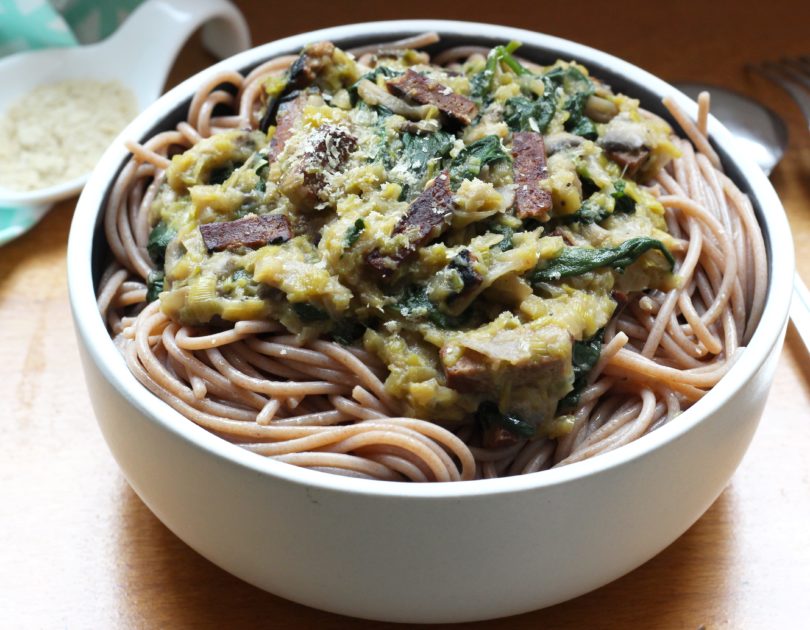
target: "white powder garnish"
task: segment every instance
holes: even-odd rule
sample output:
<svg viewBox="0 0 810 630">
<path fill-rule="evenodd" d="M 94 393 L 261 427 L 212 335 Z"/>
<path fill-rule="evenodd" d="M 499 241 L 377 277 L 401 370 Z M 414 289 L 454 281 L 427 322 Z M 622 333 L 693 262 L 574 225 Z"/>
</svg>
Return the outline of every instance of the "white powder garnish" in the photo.
<svg viewBox="0 0 810 630">
<path fill-rule="evenodd" d="M 83 175 L 91 171 L 103 152 L 114 138 L 137 113 L 136 99 L 130 90 L 117 81 L 67 80 L 37 87 L 10 107 L 0 121 L 0 186 L 19 191 L 26 191 L 48 187 Z"/>
</svg>

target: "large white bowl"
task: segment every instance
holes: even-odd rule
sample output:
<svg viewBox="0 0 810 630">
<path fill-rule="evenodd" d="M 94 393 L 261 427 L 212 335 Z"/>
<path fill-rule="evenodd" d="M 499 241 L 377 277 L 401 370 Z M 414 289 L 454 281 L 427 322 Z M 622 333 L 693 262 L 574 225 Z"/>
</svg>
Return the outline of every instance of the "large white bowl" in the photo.
<svg viewBox="0 0 810 630">
<path fill-rule="evenodd" d="M 557 58 L 577 59 L 618 90 L 640 98 L 644 106 L 665 116 L 659 99 L 668 94 L 692 113 L 696 106 L 674 88 L 637 67 L 597 50 L 542 34 L 500 26 L 448 21 L 399 21 L 342 26 L 283 39 L 232 57 L 180 84 L 141 114 L 107 152 L 80 197 L 70 235 L 67 260 L 70 298 L 89 391 L 102 432 L 132 488 L 167 527 L 206 558 L 252 584 L 296 602 L 346 615 L 401 622 L 460 622 L 511 615 L 555 604 L 606 584 L 652 558 L 691 526 L 720 494 L 743 456 L 760 418 L 784 336 L 794 267 L 791 235 L 778 197 L 753 160 L 734 151 L 732 135 L 714 119 L 710 120 L 711 136 L 729 174 L 753 199 L 768 247 L 771 279 L 763 318 L 745 354 L 715 388 L 675 421 L 613 452 L 559 469 L 513 478 L 424 485 L 346 479 L 271 461 L 245 451 L 201 429 L 149 393 L 134 379 L 109 337 L 96 308 L 95 287 L 106 252 L 101 226 L 102 209 L 113 181 L 127 157 L 122 138 L 143 139 L 181 119 L 194 90 L 218 69 L 248 70 L 267 58 L 298 50 L 307 43 L 328 38 L 344 48 L 436 29 L 442 36 L 442 46 L 469 43 L 491 45 L 514 39 L 525 43 L 521 55 L 547 63 Z"/>
</svg>

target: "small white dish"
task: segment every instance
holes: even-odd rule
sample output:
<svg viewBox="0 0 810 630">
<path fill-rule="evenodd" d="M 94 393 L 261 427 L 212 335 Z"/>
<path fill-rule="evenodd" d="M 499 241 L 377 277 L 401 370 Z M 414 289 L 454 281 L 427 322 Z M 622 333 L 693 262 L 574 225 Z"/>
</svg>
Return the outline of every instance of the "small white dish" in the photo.
<svg viewBox="0 0 810 630">
<path fill-rule="evenodd" d="M 15 54 L 0 60 L 0 85 L 14 87 L 0 91 L 0 113 L 28 92 L 45 83 L 70 79 L 117 80 L 134 92 L 139 113 L 159 97 L 168 74 L 180 49 L 197 28 L 203 25 L 203 44 L 220 59 L 243 51 L 250 46 L 249 30 L 242 14 L 228 0 L 149 0 L 136 9 L 114 34 L 105 40 L 91 45 L 63 48 L 52 48 Z M 19 191 L 0 187 L 0 246 L 28 229 L 56 202 L 79 193 L 89 177 L 88 172 L 79 177 L 48 187 L 31 191 Z M 11 224 L 12 216 L 20 219 Z"/>
</svg>

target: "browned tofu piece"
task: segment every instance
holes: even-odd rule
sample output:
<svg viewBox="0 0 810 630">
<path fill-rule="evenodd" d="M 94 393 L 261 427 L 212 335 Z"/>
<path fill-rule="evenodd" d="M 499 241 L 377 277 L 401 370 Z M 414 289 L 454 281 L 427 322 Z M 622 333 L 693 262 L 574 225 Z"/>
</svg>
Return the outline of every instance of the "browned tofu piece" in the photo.
<svg viewBox="0 0 810 630">
<path fill-rule="evenodd" d="M 269 244 L 278 244 L 292 239 L 292 231 L 290 223 L 286 216 L 278 215 L 248 216 L 234 221 L 203 224 L 199 227 L 205 245 L 209 252 L 218 251 L 240 247 L 257 248 Z"/>
<path fill-rule="evenodd" d="M 535 218 L 541 221 L 547 221 L 552 207 L 551 192 L 540 187 L 540 182 L 548 178 L 545 150 L 542 136 L 538 133 L 528 131 L 514 133 L 512 149 L 515 190 L 515 207 L 517 215 L 520 219 Z"/>
<path fill-rule="evenodd" d="M 444 365 L 446 385 L 451 388 L 463 393 L 471 393 L 491 390 L 492 385 L 492 376 L 487 358 L 482 354 L 468 350 L 454 363 L 449 367 L 445 362 L 448 348 L 444 347 L 440 352 L 440 356 Z"/>
<path fill-rule="evenodd" d="M 280 183 L 280 189 L 300 210 L 309 211 L 314 209 L 322 199 L 322 193 L 326 185 L 326 178 L 328 174 L 339 172 L 357 146 L 356 138 L 343 129 L 332 125 L 324 125 L 314 133 L 309 147 L 300 157 L 296 158 L 283 177 Z"/>
<path fill-rule="evenodd" d="M 408 243 L 394 252 L 386 254 L 376 248 L 366 256 L 366 263 L 383 278 L 387 278 L 405 261 L 413 256 L 418 248 L 436 238 L 447 229 L 452 218 L 453 210 L 453 195 L 450 185 L 449 173 L 443 172 L 434 179 L 428 186 L 411 204 L 392 232 L 392 236 L 403 234 L 407 235 Z"/>
<path fill-rule="evenodd" d="M 415 247 L 409 246 L 401 248 L 390 254 L 382 254 L 378 248 L 366 255 L 366 262 L 381 278 L 385 279 L 391 276 L 401 264 L 411 257 L 416 251 Z"/>
<path fill-rule="evenodd" d="M 570 365 L 566 365 L 565 359 L 554 357 L 542 357 L 537 360 L 514 364 L 492 360 L 490 357 L 470 349 L 466 349 L 461 357 L 449 366 L 445 361 L 447 354 L 446 348 L 442 348 L 440 355 L 444 368 L 444 372 L 447 386 L 461 393 L 474 393 L 488 395 L 496 399 L 499 397 L 503 385 L 508 383 L 510 387 L 515 389 L 527 386 L 535 386 L 550 379 L 556 380 L 564 378 Z"/>
<path fill-rule="evenodd" d="M 292 136 L 294 128 L 303 111 L 309 96 L 305 93 L 299 93 L 284 101 L 278 107 L 276 131 L 270 141 L 270 145 L 268 153 L 268 161 L 272 163 L 282 151 L 288 139 Z"/>
<path fill-rule="evenodd" d="M 478 392 L 498 396 L 502 386 L 507 383 L 513 389 L 525 386 L 532 386 L 549 379 L 567 379 L 571 369 L 571 338 L 568 330 L 555 326 L 547 326 L 540 330 L 523 326 L 487 332 L 481 329 L 466 334 L 452 342 L 455 346 L 447 345 L 440 350 L 440 358 L 443 363 L 447 386 L 464 393 Z M 458 345 L 463 353 L 458 357 Z"/>
<path fill-rule="evenodd" d="M 465 125 L 469 125 L 476 117 L 478 113 L 477 105 L 473 101 L 462 95 L 458 94 L 451 89 L 412 70 L 408 69 L 404 74 L 387 82 L 388 89 L 398 95 L 404 96 L 420 104 L 428 104 L 436 106 L 441 112 Z"/>
</svg>

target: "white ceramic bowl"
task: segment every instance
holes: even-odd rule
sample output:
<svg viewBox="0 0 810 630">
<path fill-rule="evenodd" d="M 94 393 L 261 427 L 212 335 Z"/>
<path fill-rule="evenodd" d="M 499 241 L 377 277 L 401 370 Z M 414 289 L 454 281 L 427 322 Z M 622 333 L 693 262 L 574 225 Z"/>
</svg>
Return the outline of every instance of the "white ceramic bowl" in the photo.
<svg viewBox="0 0 810 630">
<path fill-rule="evenodd" d="M 121 142 L 124 137 L 142 139 L 179 119 L 196 87 L 219 69 L 247 70 L 268 58 L 300 49 L 307 42 L 329 39 L 346 48 L 436 29 L 442 36 L 442 47 L 463 42 L 490 45 L 514 39 L 525 43 L 520 54 L 545 63 L 558 58 L 578 60 L 618 90 L 640 98 L 645 107 L 664 115 L 659 98 L 669 94 L 692 113 L 696 105 L 669 85 L 634 66 L 599 51 L 550 36 L 504 27 L 461 22 L 403 21 L 343 26 L 283 39 L 232 57 L 182 83 L 137 117 L 105 155 L 80 198 L 71 230 L 68 252 L 70 298 L 89 391 L 102 432 L 131 486 L 164 524 L 198 552 L 226 570 L 259 587 L 296 602 L 346 615 L 401 622 L 460 622 L 511 615 L 555 604 L 599 587 L 634 569 L 668 546 L 702 515 L 724 488 L 753 436 L 772 380 L 786 325 L 794 266 L 790 232 L 780 203 L 771 185 L 752 160 L 733 151 L 731 134 L 712 118 L 709 131 L 728 172 L 753 200 L 764 229 L 770 260 L 770 287 L 762 321 L 743 357 L 703 399 L 671 423 L 616 451 L 559 469 L 519 477 L 430 485 L 404 484 L 347 479 L 267 460 L 230 444 L 201 429 L 149 393 L 133 378 L 109 337 L 96 308 L 94 287 L 105 251 L 101 226 L 101 211 L 114 178 L 128 155 Z"/>
</svg>

